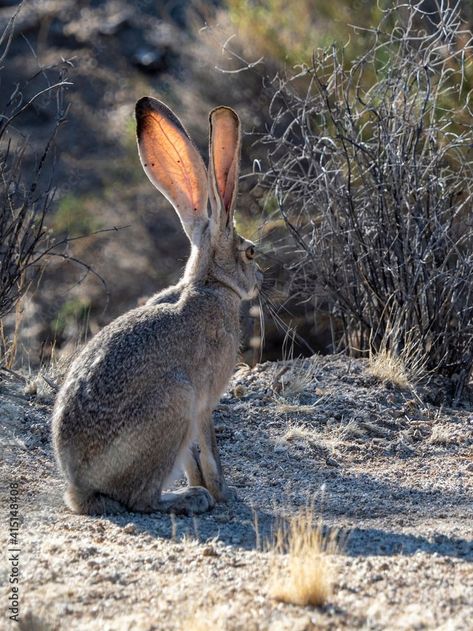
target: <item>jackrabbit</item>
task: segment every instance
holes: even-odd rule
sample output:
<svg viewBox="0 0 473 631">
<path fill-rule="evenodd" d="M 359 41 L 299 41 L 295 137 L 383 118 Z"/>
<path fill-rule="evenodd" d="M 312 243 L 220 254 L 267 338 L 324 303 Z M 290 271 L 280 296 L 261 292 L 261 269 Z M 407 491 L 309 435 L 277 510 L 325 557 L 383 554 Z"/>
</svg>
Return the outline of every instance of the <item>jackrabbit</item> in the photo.
<svg viewBox="0 0 473 631">
<path fill-rule="evenodd" d="M 229 490 L 224 481 L 213 427 L 212 410 L 226 387 L 236 362 L 239 343 L 239 308 L 241 300 L 255 297 L 262 282 L 262 275 L 254 259 L 254 244 L 237 235 L 233 220 L 239 173 L 240 125 L 238 115 L 228 107 L 219 107 L 210 112 L 209 174 L 182 124 L 169 108 L 155 98 L 143 97 L 136 104 L 137 136 L 140 159 L 148 177 L 173 205 L 191 243 L 191 253 L 182 279 L 177 285 L 152 297 L 147 304 L 123 315 L 104 328 L 85 346 L 71 366 L 56 401 L 52 424 L 55 455 L 67 481 L 65 502 L 74 512 L 89 514 L 113 513 L 127 510 L 141 512 L 168 511 L 179 513 L 201 513 L 228 497 Z M 161 493 L 183 469 L 190 485 L 179 493 Z"/>
</svg>

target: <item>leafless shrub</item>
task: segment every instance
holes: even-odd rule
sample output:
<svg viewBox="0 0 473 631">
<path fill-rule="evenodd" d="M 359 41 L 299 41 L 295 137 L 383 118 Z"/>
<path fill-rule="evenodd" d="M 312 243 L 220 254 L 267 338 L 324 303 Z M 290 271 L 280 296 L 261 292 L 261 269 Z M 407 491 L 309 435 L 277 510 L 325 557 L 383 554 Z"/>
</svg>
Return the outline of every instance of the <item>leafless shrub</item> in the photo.
<svg viewBox="0 0 473 631">
<path fill-rule="evenodd" d="M 295 259 L 291 266 L 292 290 L 303 297 L 328 296 L 332 315 L 342 326 L 341 344 L 352 350 L 378 352 L 382 347 L 397 356 L 413 341 L 427 371 L 436 371 L 452 380 L 454 397 L 458 398 L 469 379 L 473 365 L 473 237 L 471 211 L 473 196 L 473 131 L 470 104 L 470 88 L 473 83 L 473 53 L 471 33 L 462 29 L 459 11 L 442 1 L 432 14 L 423 9 L 425 3 L 401 4 L 384 12 L 379 26 L 366 30 L 367 49 L 362 56 L 348 63 L 337 49 L 314 52 L 312 67 L 302 67 L 294 77 L 275 79 L 276 88 L 271 107 L 272 125 L 264 140 L 269 149 L 270 166 L 265 178 L 296 245 Z"/>
<path fill-rule="evenodd" d="M 41 70 L 29 81 L 17 84 L 9 95 L 2 93 L 0 120 L 0 319 L 12 310 L 40 269 L 40 263 L 45 256 L 53 251 L 45 224 L 45 219 L 53 198 L 54 190 L 51 176 L 54 159 L 54 141 L 58 130 L 64 119 L 67 109 L 64 97 L 67 80 L 67 63 L 62 63 L 58 66 Z M 48 117 L 52 122 L 49 138 L 41 148 L 31 151 L 36 142 L 23 132 L 23 117 L 40 115 L 44 111 L 48 111 Z M 17 12 L 9 21 L 0 37 L 0 83 L 5 90 L 5 74 L 6 62 L 14 31 Z"/>
</svg>

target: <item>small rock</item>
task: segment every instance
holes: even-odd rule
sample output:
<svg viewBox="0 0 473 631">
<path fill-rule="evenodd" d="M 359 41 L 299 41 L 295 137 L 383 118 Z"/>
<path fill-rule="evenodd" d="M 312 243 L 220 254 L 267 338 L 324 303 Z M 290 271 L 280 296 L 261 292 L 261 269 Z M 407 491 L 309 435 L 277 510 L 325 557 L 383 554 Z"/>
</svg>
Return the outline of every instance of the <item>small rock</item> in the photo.
<svg viewBox="0 0 473 631">
<path fill-rule="evenodd" d="M 205 547 L 202 551 L 202 556 L 207 557 L 218 557 L 219 555 L 218 553 L 213 546 L 210 545 Z"/>
<path fill-rule="evenodd" d="M 336 459 L 331 456 L 327 456 L 325 461 L 328 466 L 337 467 L 341 466 L 340 465 L 340 464 Z"/>
<path fill-rule="evenodd" d="M 399 441 L 396 446 L 396 450 L 399 455 L 401 456 L 405 456 L 406 457 L 414 455 L 416 453 L 414 449 L 413 449 L 404 442 L 403 441 Z"/>
<path fill-rule="evenodd" d="M 241 384 L 237 384 L 239 385 L 236 385 L 233 391 L 234 396 L 238 398 L 241 398 L 245 396 L 247 392 L 247 389 Z"/>
<path fill-rule="evenodd" d="M 274 446 L 274 452 L 277 453 L 283 453 L 287 451 L 287 447 L 283 444 L 279 443 Z"/>
<path fill-rule="evenodd" d="M 274 363 L 270 361 L 268 361 L 262 364 L 258 364 L 252 369 L 258 372 L 262 372 L 266 371 L 271 370 L 274 365 Z"/>
<path fill-rule="evenodd" d="M 135 524 L 131 523 L 128 524 L 123 527 L 123 532 L 127 534 L 136 534 L 137 532 L 137 530 Z"/>
<path fill-rule="evenodd" d="M 405 402 L 405 410 L 410 411 L 417 409 L 418 405 L 417 401 L 414 399 L 410 399 Z"/>
<path fill-rule="evenodd" d="M 37 393 L 38 387 L 36 379 L 35 380 L 29 381 L 26 385 L 24 389 L 24 394 L 27 395 L 36 395 Z"/>
<path fill-rule="evenodd" d="M 273 621 L 269 627 L 267 631 L 307 631 L 310 629 L 314 628 L 314 627 L 309 616 L 303 616 L 303 617 L 294 619 L 293 617 L 289 620 L 279 619 Z"/>
</svg>

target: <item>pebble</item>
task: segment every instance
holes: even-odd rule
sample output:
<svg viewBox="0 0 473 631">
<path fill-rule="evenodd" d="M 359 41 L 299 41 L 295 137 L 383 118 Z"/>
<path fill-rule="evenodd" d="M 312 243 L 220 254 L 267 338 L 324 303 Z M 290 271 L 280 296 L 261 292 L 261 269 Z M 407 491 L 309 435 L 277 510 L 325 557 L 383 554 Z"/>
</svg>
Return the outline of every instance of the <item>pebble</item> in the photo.
<svg viewBox="0 0 473 631">
<path fill-rule="evenodd" d="M 244 386 L 240 384 L 238 384 L 233 390 L 234 397 L 241 398 L 245 396 L 247 392 L 247 388 Z"/>
<path fill-rule="evenodd" d="M 36 380 L 32 380 L 27 383 L 27 384 L 24 389 L 24 394 L 29 396 L 38 394 L 37 393 L 38 387 L 37 382 Z"/>
<path fill-rule="evenodd" d="M 325 461 L 328 466 L 336 467 L 340 467 L 340 463 L 334 458 L 332 456 L 328 456 Z"/>
</svg>

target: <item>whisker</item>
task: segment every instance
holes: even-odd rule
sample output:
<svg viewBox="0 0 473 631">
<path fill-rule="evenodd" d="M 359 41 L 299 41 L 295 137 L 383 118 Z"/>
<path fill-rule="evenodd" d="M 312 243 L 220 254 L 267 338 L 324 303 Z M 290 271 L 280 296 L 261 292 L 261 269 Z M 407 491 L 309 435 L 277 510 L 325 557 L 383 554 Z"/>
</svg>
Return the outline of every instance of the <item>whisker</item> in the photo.
<svg viewBox="0 0 473 631">
<path fill-rule="evenodd" d="M 265 324 L 263 307 L 260 295 L 258 296 L 259 306 L 259 311 L 260 333 L 260 346 L 259 362 L 260 364 L 263 356 L 263 351 L 265 340 Z"/>
<path fill-rule="evenodd" d="M 261 291 L 261 297 L 265 304 L 271 317 L 279 330 L 287 335 L 292 335 L 294 339 L 298 341 L 302 345 L 313 354 L 315 354 L 314 350 L 306 340 L 294 329 L 286 324 L 279 314 L 278 311 L 278 307 Z M 293 316 L 290 311 L 284 308 L 289 315 Z"/>
</svg>

